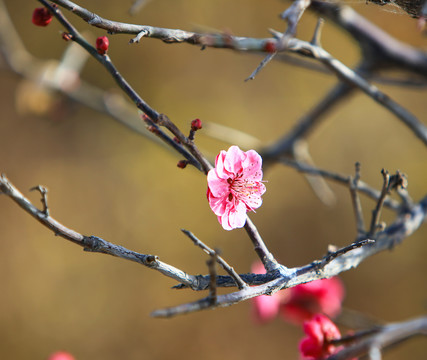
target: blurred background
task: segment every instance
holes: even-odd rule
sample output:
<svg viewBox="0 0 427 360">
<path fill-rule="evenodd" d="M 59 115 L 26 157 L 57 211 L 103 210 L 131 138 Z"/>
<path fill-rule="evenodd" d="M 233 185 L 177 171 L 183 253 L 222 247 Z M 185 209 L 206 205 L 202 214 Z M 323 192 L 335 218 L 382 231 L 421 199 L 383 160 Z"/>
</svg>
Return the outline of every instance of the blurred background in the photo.
<svg viewBox="0 0 427 360">
<path fill-rule="evenodd" d="M 53 235 L 5 196 L 0 196 L 0 359 L 46 359 L 50 353 L 63 348 L 79 359 L 187 359 L 248 358 L 297 359 L 302 330 L 279 319 L 260 327 L 251 320 L 251 302 L 166 320 L 151 319 L 150 311 L 198 299 L 206 294 L 172 290 L 173 281 L 141 266 L 105 255 L 84 253 L 81 248 Z M 192 231 L 208 245 L 218 248 L 239 273 L 248 273 L 256 257 L 244 230 L 224 231 L 206 203 L 206 178 L 193 168 L 177 169 L 178 156 L 102 114 L 48 92 L 11 71 L 2 62 L 1 73 L 0 170 L 37 205 L 40 195 L 27 190 L 39 183 L 48 187 L 51 216 L 71 228 L 86 235 L 95 235 L 138 252 L 158 255 L 161 259 L 192 274 L 207 273 L 206 256 L 180 232 L 181 227 Z M 290 128 L 336 84 L 335 77 L 272 61 L 253 81 L 243 82 L 260 63 L 262 56 L 186 45 L 168 45 L 154 39 L 143 39 L 140 44 L 128 45 L 131 35 L 110 36 L 110 56 L 126 79 L 153 108 L 167 115 L 187 134 L 192 119 L 229 126 L 257 138 L 263 146 L 275 141 Z M 355 161 L 362 163 L 362 179 L 378 189 L 382 183 L 381 168 L 404 171 L 408 176 L 410 193 L 416 201 L 427 194 L 427 149 L 400 121 L 368 97 L 358 92 L 329 115 L 309 138 L 310 151 L 317 166 L 343 174 L 353 174 Z M 322 205 L 300 173 L 282 166 L 273 166 L 265 174 L 267 189 L 262 207 L 251 216 L 272 252 L 287 267 L 301 266 L 325 255 L 328 244 L 343 246 L 353 241 L 356 233 L 349 191 L 340 185 L 330 184 L 337 200 L 334 206 Z M 381 253 L 341 276 L 346 286 L 345 307 L 387 322 L 400 321 L 427 313 L 427 229 L 426 225 L 392 251 Z M 119 21 L 188 30 L 227 31 L 240 36 L 268 37 L 268 28 L 284 31 L 285 26 L 278 16 L 290 3 L 279 1 L 240 1 L 152 0 L 134 17 L 127 13 L 133 1 L 109 2 L 94 0 L 80 4 L 101 16 Z M 4 1 L 26 49 L 39 60 L 59 59 L 69 44 L 61 39 L 62 29 L 55 20 L 45 29 L 31 24 L 32 9 L 41 5 L 35 1 L 17 2 L 10 0 Z M 426 49 L 426 38 L 416 30 L 416 21 L 398 10 L 352 1 L 351 6 L 390 34 L 407 43 Z M 359 58 L 358 48 L 350 37 L 326 21 L 322 39 L 323 47 L 348 66 L 355 66 Z M 378 87 L 426 123 L 426 88 Z M 80 74 L 84 80 L 113 94 L 120 93 L 109 74 L 91 58 Z M 425 339 L 415 337 L 386 353 L 385 359 L 423 359 L 427 350 Z M 212 158 L 231 144 L 212 139 L 201 130 L 196 135 L 196 144 Z M 310 41 L 317 18 L 306 12 L 298 28 L 298 38 Z M 65 12 L 75 26 L 93 40 L 106 33 Z M 362 198 L 366 217 L 375 205 L 370 199 Z M 383 220 L 391 222 L 394 215 L 385 211 Z"/>
</svg>

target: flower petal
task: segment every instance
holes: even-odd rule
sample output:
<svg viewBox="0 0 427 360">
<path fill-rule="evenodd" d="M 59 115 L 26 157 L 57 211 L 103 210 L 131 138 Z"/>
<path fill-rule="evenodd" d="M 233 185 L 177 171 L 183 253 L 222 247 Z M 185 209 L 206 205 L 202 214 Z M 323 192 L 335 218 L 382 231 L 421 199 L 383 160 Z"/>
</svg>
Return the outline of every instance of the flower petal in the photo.
<svg viewBox="0 0 427 360">
<path fill-rule="evenodd" d="M 246 154 L 237 146 L 231 146 L 228 151 L 227 150 L 226 156 L 224 159 L 224 167 L 228 172 L 236 175 L 242 172 L 242 163 L 245 159 L 246 158 Z"/>
</svg>

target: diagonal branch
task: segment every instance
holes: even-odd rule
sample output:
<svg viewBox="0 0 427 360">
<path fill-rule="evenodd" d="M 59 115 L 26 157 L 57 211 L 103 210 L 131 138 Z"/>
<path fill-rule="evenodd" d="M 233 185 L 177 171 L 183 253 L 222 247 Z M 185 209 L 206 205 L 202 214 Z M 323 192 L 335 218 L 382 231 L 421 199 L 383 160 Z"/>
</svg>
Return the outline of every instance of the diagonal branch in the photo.
<svg viewBox="0 0 427 360">
<path fill-rule="evenodd" d="M 106 254 L 135 262 L 157 271 L 191 288 L 199 286 L 197 277 L 187 274 L 183 271 L 159 260 L 157 256 L 138 253 L 114 244 L 95 236 L 85 236 L 65 226 L 56 220 L 44 211 L 37 208 L 8 180 L 5 175 L 1 175 L 0 180 L 0 188 L 1 192 L 9 197 L 25 211 L 57 235 L 78 245 L 84 248 L 85 251 Z"/>
<path fill-rule="evenodd" d="M 168 145 L 185 157 L 188 162 L 200 170 L 202 170 L 202 165 L 180 144 L 175 141 L 161 130 L 157 124 L 161 115 L 146 103 L 123 77 L 114 65 L 108 55 L 100 55 L 94 47 L 87 42 L 84 38 L 62 14 L 57 7 L 53 7 L 47 0 L 37 0 L 49 9 L 69 33 L 70 38 L 81 46 L 99 62 L 103 65 L 126 95 L 135 103 L 136 107 L 146 114 L 143 118 L 147 125 L 148 129 Z"/>
</svg>

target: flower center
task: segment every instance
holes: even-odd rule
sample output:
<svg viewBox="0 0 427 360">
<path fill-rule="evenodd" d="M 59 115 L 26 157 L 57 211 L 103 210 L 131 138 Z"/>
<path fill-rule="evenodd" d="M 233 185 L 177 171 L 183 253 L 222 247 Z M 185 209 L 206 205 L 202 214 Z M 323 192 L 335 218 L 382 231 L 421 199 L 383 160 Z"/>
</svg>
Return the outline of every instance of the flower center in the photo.
<svg viewBox="0 0 427 360">
<path fill-rule="evenodd" d="M 228 200 L 231 201 L 234 199 L 242 201 L 247 205 L 252 199 L 260 197 L 262 188 L 261 182 L 247 179 L 242 179 L 242 174 L 238 174 L 234 179 L 230 178 L 227 179 L 227 183 L 229 184 L 229 191 Z"/>
</svg>

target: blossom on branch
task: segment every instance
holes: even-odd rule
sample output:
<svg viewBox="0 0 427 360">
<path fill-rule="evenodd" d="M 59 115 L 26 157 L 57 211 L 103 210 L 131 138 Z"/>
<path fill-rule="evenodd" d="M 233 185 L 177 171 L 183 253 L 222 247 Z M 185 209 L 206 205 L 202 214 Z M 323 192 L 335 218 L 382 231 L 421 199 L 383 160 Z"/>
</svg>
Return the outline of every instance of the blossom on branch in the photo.
<svg viewBox="0 0 427 360">
<path fill-rule="evenodd" d="M 321 314 L 317 314 L 310 320 L 305 322 L 303 326 L 304 331 L 307 336 L 300 341 L 299 349 L 304 360 L 316 360 L 325 358 L 341 350 L 341 347 L 337 347 L 332 344 L 331 340 L 342 338 L 339 330 L 333 322 L 327 317 Z"/>
<path fill-rule="evenodd" d="M 243 227 L 245 225 L 247 217 L 246 213 L 260 207 L 262 203 L 261 197 L 266 190 L 265 186 L 262 182 L 262 158 L 256 151 L 252 150 L 245 152 L 241 150 L 238 146 L 232 146 L 226 151 L 222 150 L 216 158 L 215 164 L 215 168 L 210 170 L 207 176 L 208 187 L 207 194 L 209 204 L 212 210 L 218 217 L 219 221 L 225 230 L 230 230 Z"/>
</svg>

